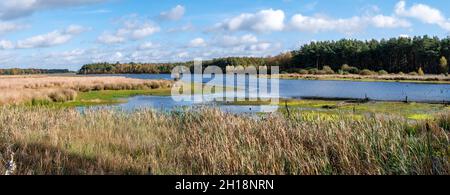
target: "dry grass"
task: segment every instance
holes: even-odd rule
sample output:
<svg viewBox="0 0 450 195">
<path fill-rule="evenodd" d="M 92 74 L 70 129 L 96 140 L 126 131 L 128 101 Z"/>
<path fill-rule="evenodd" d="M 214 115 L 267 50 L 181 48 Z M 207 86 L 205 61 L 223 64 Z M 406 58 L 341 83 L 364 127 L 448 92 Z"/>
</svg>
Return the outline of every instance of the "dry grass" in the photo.
<svg viewBox="0 0 450 195">
<path fill-rule="evenodd" d="M 0 172 L 5 173 L 5 168 L 13 153 L 15 162 L 15 174 L 304 174 L 308 175 L 323 174 L 424 174 L 450 174 L 449 151 L 449 113 L 444 114 L 435 121 L 410 126 L 404 118 L 392 116 L 376 116 L 355 120 L 348 117 L 342 117 L 337 120 L 305 119 L 300 112 L 291 114 L 290 118 L 277 114 L 259 118 L 227 114 L 216 110 L 204 109 L 188 112 L 160 113 L 149 110 L 136 111 L 131 113 L 111 110 L 91 110 L 81 113 L 73 109 L 52 109 L 41 107 L 2 107 L 0 111 Z"/>
<path fill-rule="evenodd" d="M 354 74 L 344 75 L 335 74 L 327 75 L 322 75 L 300 74 L 280 74 L 279 77 L 286 79 L 299 79 L 322 80 L 365 80 L 372 81 L 370 80 L 393 81 L 405 81 L 428 82 L 441 82 L 450 83 L 450 77 L 443 75 L 426 75 L 422 76 L 418 75 L 394 74 L 382 75 L 358 75 Z"/>
<path fill-rule="evenodd" d="M 64 76 L 0 76 L 0 105 L 9 104 L 20 104 L 36 100 L 47 100 L 55 102 L 61 102 L 74 100 L 78 92 L 82 92 L 104 90 L 124 90 L 147 89 L 152 89 L 168 87 L 171 85 L 171 81 L 153 80 L 148 80 L 134 79 L 122 77 L 86 77 Z"/>
</svg>

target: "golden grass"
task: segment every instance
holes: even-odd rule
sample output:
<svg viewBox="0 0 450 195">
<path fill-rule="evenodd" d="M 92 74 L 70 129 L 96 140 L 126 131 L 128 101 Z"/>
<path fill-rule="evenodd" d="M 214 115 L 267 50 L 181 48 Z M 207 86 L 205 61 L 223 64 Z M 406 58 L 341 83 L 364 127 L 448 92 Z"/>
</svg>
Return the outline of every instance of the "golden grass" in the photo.
<svg viewBox="0 0 450 195">
<path fill-rule="evenodd" d="M 0 76 L 0 105 L 11 104 L 20 104 L 33 101 L 34 100 L 46 100 L 54 102 L 61 102 L 73 100 L 76 98 L 77 92 L 81 92 L 105 90 L 134 90 L 163 88 L 171 86 L 172 82 L 159 80 L 150 80 L 134 79 L 122 77 L 87 77 L 65 76 Z"/>
<path fill-rule="evenodd" d="M 450 77 L 443 75 L 426 75 L 422 76 L 418 75 L 393 74 L 383 75 L 358 75 L 354 74 L 342 75 L 338 74 L 324 75 L 300 74 L 297 74 L 283 74 L 275 75 L 275 77 L 286 79 L 296 79 L 319 80 L 349 80 L 372 81 L 386 81 L 409 82 L 417 82 L 446 83 L 450 83 Z"/>
<path fill-rule="evenodd" d="M 42 107 L 1 107 L 0 112 L 0 173 L 4 173 L 6 165 L 13 153 L 16 169 L 13 174 L 214 174 L 302 174 L 306 175 L 327 174 L 347 174 L 368 175 L 391 174 L 450 174 L 449 121 L 449 112 L 435 120 L 413 125 L 408 124 L 406 119 L 394 116 L 376 115 L 355 120 L 348 117 L 342 117 L 335 120 L 305 119 L 301 112 L 292 112 L 289 117 L 279 114 L 255 117 L 228 114 L 212 109 L 202 109 L 185 112 L 161 113 L 148 110 L 129 112 L 110 110 L 88 110 L 81 112 L 74 109 L 54 109 Z"/>
</svg>

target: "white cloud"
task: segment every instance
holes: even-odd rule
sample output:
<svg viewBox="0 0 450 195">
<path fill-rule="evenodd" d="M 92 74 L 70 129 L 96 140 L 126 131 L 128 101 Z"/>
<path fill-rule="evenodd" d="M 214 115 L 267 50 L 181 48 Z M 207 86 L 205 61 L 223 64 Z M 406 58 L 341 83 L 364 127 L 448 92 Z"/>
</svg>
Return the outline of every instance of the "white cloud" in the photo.
<svg viewBox="0 0 450 195">
<path fill-rule="evenodd" d="M 144 50 L 153 49 L 159 47 L 159 45 L 157 44 L 155 44 L 151 42 L 144 42 L 146 43 L 141 43 L 143 44 L 139 45 L 137 49 L 140 50 Z"/>
<path fill-rule="evenodd" d="M 445 17 L 440 10 L 437 9 L 424 4 L 415 4 L 409 8 L 406 8 L 406 3 L 405 1 L 401 1 L 396 4 L 395 8 L 395 12 L 398 16 L 414 18 L 422 22 L 430 24 L 435 24 L 448 31 L 450 31 L 450 20 Z"/>
<path fill-rule="evenodd" d="M 206 41 L 202 38 L 196 38 L 192 40 L 191 40 L 189 44 L 189 47 L 205 47 L 207 46 Z"/>
<path fill-rule="evenodd" d="M 160 30 L 159 27 L 154 26 L 150 24 L 144 24 L 141 26 L 137 27 L 134 29 L 130 30 L 130 35 L 132 39 L 141 39 L 151 35 L 159 31 Z"/>
<path fill-rule="evenodd" d="M 84 31 L 82 26 L 72 25 L 67 28 L 68 29 L 62 30 L 57 30 L 44 34 L 31 37 L 23 40 L 19 40 L 16 45 L 16 48 L 22 49 L 29 48 L 34 48 L 49 47 L 57 45 L 60 45 L 69 42 L 74 36 L 79 34 Z"/>
<path fill-rule="evenodd" d="M 0 40 L 0 50 L 6 49 L 10 49 L 14 48 L 14 43 L 10 42 L 12 41 L 4 40 Z"/>
<path fill-rule="evenodd" d="M 2 0 L 0 3 L 0 19 L 13 19 L 22 17 L 27 16 L 32 14 L 36 11 L 47 9 L 56 8 L 61 8 L 75 6 L 79 6 L 89 4 L 97 3 L 107 1 L 105 0 Z"/>
<path fill-rule="evenodd" d="M 224 47 L 233 47 L 245 44 L 256 43 L 258 42 L 258 38 L 255 36 L 251 34 L 245 34 L 247 35 L 239 36 L 234 36 L 226 35 L 216 39 L 214 42 L 219 46 Z"/>
<path fill-rule="evenodd" d="M 113 44 L 122 43 L 126 41 L 126 39 L 124 37 L 111 34 L 107 33 L 104 33 L 97 38 L 98 42 L 105 44 Z"/>
<path fill-rule="evenodd" d="M 362 30 L 365 23 L 361 18 L 356 16 L 351 18 L 341 19 L 332 19 L 321 16 L 313 17 L 308 16 L 304 16 L 300 14 L 295 14 L 291 19 L 291 24 L 290 22 L 291 27 L 297 30 L 302 31 L 311 32 L 315 33 L 327 31 L 336 31 L 344 33 L 353 33 Z"/>
<path fill-rule="evenodd" d="M 160 15 L 161 18 L 169 20 L 177 20 L 181 19 L 184 15 L 186 10 L 185 11 L 185 7 L 181 5 L 177 5 L 177 6 L 171 9 L 170 11 L 166 12 L 162 12 Z"/>
<path fill-rule="evenodd" d="M 398 17 L 379 15 L 377 15 L 371 18 L 371 19 L 374 26 L 380 28 L 392 28 L 405 27 L 409 27 L 412 25 L 407 21 L 402 19 L 396 18 Z"/>
<path fill-rule="evenodd" d="M 372 26 L 378 28 L 401 28 L 410 27 L 411 25 L 408 21 L 392 16 L 377 15 L 375 16 L 354 16 L 350 18 L 340 18 L 336 19 L 328 18 L 324 16 L 305 16 L 300 14 L 296 14 L 291 18 L 290 27 L 296 30 L 307 32 L 317 33 L 319 32 L 336 31 L 341 33 L 352 34 L 361 31 L 367 27 Z"/>
<path fill-rule="evenodd" d="M 72 39 L 72 35 L 68 34 L 65 34 L 58 31 L 54 31 L 49 33 L 28 38 L 28 39 L 18 41 L 17 46 L 17 48 L 29 48 L 46 47 L 63 44 L 68 42 L 68 41 Z"/>
<path fill-rule="evenodd" d="M 2 34 L 16 31 L 21 30 L 27 27 L 28 26 L 20 24 L 9 22 L 0 22 L 0 34 Z"/>
<path fill-rule="evenodd" d="M 189 23 L 185 25 L 184 26 L 171 28 L 166 31 L 171 33 L 175 32 L 182 32 L 193 31 L 195 28 L 193 24 Z"/>
<path fill-rule="evenodd" d="M 269 50 L 272 45 L 271 43 L 257 43 L 259 44 L 254 44 L 247 47 L 248 50 L 253 51 L 262 51 Z"/>
<path fill-rule="evenodd" d="M 88 29 L 82 26 L 78 25 L 71 25 L 64 31 L 68 34 L 79 34 L 84 32 L 88 30 Z"/>
<path fill-rule="evenodd" d="M 175 55 L 179 58 L 187 58 L 189 56 L 189 52 L 181 52 Z"/>
<path fill-rule="evenodd" d="M 284 25 L 285 13 L 281 10 L 266 9 L 268 10 L 263 10 L 256 13 L 245 13 L 230 19 L 218 24 L 216 24 L 216 28 L 232 31 L 237 31 L 241 30 L 258 32 L 262 32 L 281 31 L 284 29 Z"/>
<path fill-rule="evenodd" d="M 122 22 L 122 26 L 113 33 L 109 32 L 103 32 L 97 39 L 98 42 L 105 44 L 113 44 L 122 43 L 131 40 L 138 40 L 143 39 L 155 33 L 160 31 L 159 27 L 153 24 L 148 21 L 141 21 L 134 18 L 131 19 L 127 19 Z"/>
</svg>

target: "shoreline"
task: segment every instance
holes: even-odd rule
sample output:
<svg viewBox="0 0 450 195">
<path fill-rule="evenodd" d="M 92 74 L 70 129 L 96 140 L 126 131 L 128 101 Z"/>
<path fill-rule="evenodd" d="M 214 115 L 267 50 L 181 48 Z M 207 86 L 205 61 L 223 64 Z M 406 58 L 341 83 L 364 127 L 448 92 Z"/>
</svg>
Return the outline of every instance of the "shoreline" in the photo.
<svg viewBox="0 0 450 195">
<path fill-rule="evenodd" d="M 352 74 L 346 75 L 332 74 L 324 75 L 302 74 L 292 74 L 282 74 L 272 75 L 276 78 L 288 80 L 309 80 L 332 81 L 342 81 L 365 82 L 395 82 L 404 83 L 427 84 L 450 84 L 450 76 L 438 75 L 428 75 L 422 76 L 402 75 L 398 74 L 392 75 L 358 75 Z"/>
<path fill-rule="evenodd" d="M 287 80 L 298 80 L 337 81 L 362 82 L 387 82 L 391 83 L 394 82 L 403 83 L 426 84 L 450 84 L 450 76 L 438 75 L 423 75 L 425 76 L 407 75 L 394 74 L 386 75 L 363 75 L 351 74 L 347 75 L 331 74 L 323 75 L 305 74 L 287 73 L 285 74 L 280 74 L 272 75 L 276 78 Z M 28 78 L 51 77 L 88 77 L 97 75 L 120 76 L 125 74 L 85 74 L 67 73 L 65 74 L 44 74 L 22 75 L 0 75 L 0 79 L 3 78 Z M 127 74 L 146 75 L 159 75 L 170 74 L 168 73 L 151 74 L 143 73 L 127 73 Z M 256 75 L 259 77 L 266 78 L 270 77 L 270 75 Z"/>
</svg>

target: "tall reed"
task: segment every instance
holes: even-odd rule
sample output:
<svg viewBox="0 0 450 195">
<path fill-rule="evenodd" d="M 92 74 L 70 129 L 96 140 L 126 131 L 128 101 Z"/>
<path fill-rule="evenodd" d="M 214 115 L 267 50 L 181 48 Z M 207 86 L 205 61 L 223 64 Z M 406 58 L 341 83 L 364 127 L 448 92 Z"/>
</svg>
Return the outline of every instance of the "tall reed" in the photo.
<svg viewBox="0 0 450 195">
<path fill-rule="evenodd" d="M 289 174 L 320 175 L 324 174 L 389 175 L 418 174 L 422 175 L 439 174 L 450 174 L 449 151 L 449 113 L 445 113 L 437 120 L 412 125 L 402 118 L 397 116 L 375 115 L 356 120 L 345 116 L 331 120 L 303 116 L 300 112 L 292 112 L 289 118 L 279 114 L 256 117 L 229 114 L 213 109 L 200 109 L 183 112 L 162 113 L 149 110 L 126 112 L 115 110 L 88 110 L 81 112 L 74 109 L 54 109 L 42 107 L 27 108 L 21 107 L 1 107 L 0 112 L 0 172 L 4 173 L 10 154 L 14 153 L 15 169 L 14 174 Z"/>
</svg>

